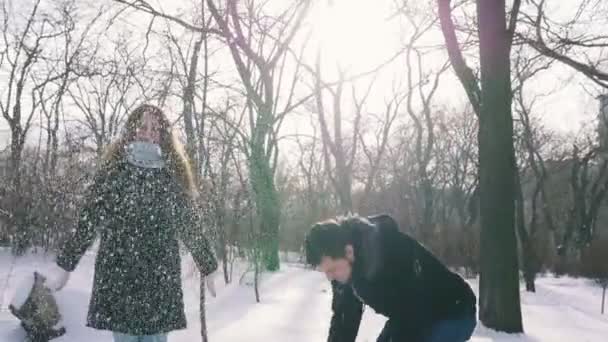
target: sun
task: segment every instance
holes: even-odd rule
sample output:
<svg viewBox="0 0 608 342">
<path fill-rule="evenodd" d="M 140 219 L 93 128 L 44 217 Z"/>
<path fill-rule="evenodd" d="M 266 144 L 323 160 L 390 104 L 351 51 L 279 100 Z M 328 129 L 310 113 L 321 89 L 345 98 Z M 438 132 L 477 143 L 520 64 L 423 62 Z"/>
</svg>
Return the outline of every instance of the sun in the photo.
<svg viewBox="0 0 608 342">
<path fill-rule="evenodd" d="M 390 20 L 391 12 L 391 0 L 330 0 L 319 2 L 312 12 L 313 38 L 317 45 L 315 48 L 320 48 L 324 64 L 331 65 L 339 64 L 341 68 L 356 72 L 371 68 L 386 60 L 388 56 L 396 50 L 398 32 L 394 20 Z"/>
</svg>

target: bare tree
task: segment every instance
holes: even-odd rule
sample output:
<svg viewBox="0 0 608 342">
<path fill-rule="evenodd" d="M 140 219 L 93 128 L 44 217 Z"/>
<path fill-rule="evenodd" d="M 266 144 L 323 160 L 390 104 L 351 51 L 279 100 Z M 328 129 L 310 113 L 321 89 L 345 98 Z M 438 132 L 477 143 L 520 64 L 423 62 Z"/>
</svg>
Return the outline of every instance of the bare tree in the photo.
<svg viewBox="0 0 608 342">
<path fill-rule="evenodd" d="M 447 218 L 454 217 L 462 237 L 458 245 L 458 250 L 462 259 L 462 264 L 469 276 L 475 275 L 478 271 L 479 232 L 474 228 L 478 218 L 478 174 L 477 170 L 478 158 L 475 134 L 478 129 L 477 117 L 472 113 L 470 106 L 468 110 L 456 111 L 439 122 L 438 144 L 443 166 L 442 176 L 445 187 L 443 198 Z"/>
<path fill-rule="evenodd" d="M 481 231 L 480 280 L 480 320 L 488 327 L 507 332 L 523 332 L 519 291 L 517 249 L 515 231 L 514 185 L 516 169 L 513 142 L 513 125 L 511 109 L 511 85 L 510 52 L 521 4 L 520 0 L 515 0 L 508 19 L 505 1 L 476 1 L 479 38 L 479 51 L 481 76 L 479 81 L 465 61 L 458 42 L 452 17 L 451 0 L 437 0 L 440 23 L 452 66 L 462 84 L 475 111 L 479 117 L 479 164 Z"/>
<path fill-rule="evenodd" d="M 317 134 L 315 129 L 312 139 L 309 144 L 304 144 L 297 136 L 297 141 L 300 151 L 300 156 L 298 162 L 298 166 L 304 182 L 304 191 L 309 214 L 311 218 L 308 223 L 312 224 L 315 220 L 329 215 L 323 209 L 327 209 L 327 203 L 323 203 L 321 192 L 325 189 L 325 170 L 324 164 L 319 162 L 319 151 Z"/>
<path fill-rule="evenodd" d="M 322 78 L 321 65 L 321 52 L 319 49 L 316 60 L 314 78 L 315 106 L 312 110 L 318 114 L 318 121 L 320 126 L 323 145 L 323 158 L 327 176 L 334 188 L 342 213 L 348 213 L 353 211 L 352 189 L 353 167 L 359 144 L 359 140 L 361 117 L 361 109 L 371 89 L 372 83 L 368 86 L 362 100 L 357 101 L 355 97 L 355 85 L 352 89 L 355 105 L 358 109 L 355 113 L 351 137 L 347 138 L 343 125 L 344 121 L 343 114 L 343 105 L 344 71 L 338 70 L 339 80 L 337 85 L 333 87 L 325 85 Z M 331 110 L 326 108 L 324 102 L 324 93 L 329 93 L 331 100 Z M 332 121 L 328 122 L 329 112 L 331 113 Z M 333 128 L 333 134 L 329 133 Z"/>
<path fill-rule="evenodd" d="M 564 234 L 559 250 L 560 255 L 565 254 L 573 237 L 575 245 L 581 247 L 589 244 L 593 238 L 600 206 L 606 196 L 608 189 L 608 159 L 599 154 L 599 149 L 587 139 L 573 146 L 571 159 L 570 178 L 570 187 L 572 199 Z"/>
<path fill-rule="evenodd" d="M 595 0 L 579 0 L 572 5 L 575 9 L 572 13 L 572 17 L 567 20 L 555 20 L 547 12 L 546 0 L 532 0 L 530 11 L 523 11 L 519 20 L 524 29 L 517 32 L 517 38 L 537 51 L 541 54 L 559 62 L 580 73 L 600 87 L 608 88 L 608 61 L 605 56 L 608 45 L 608 38 L 602 30 L 596 30 L 588 24 L 591 23 L 597 27 L 607 24 L 608 8 L 604 2 Z"/>
<path fill-rule="evenodd" d="M 266 16 L 261 13 L 264 6 L 258 6 L 252 1 L 245 4 L 244 15 L 239 12 L 238 1 L 229 1 L 223 15 L 213 0 L 207 0 L 207 5 L 225 40 L 247 94 L 248 105 L 252 108 L 250 119 L 250 127 L 251 137 L 247 147 L 248 151 L 249 175 L 263 234 L 265 267 L 269 270 L 279 269 L 278 248 L 278 228 L 280 217 L 280 206 L 274 181 L 274 167 L 278 152 L 277 139 L 277 129 L 286 114 L 300 103 L 293 103 L 293 93 L 298 70 L 288 87 L 287 101 L 282 110 L 278 108 L 279 89 L 283 80 L 283 70 L 288 48 L 299 29 L 310 6 L 310 1 L 304 1 L 290 5 L 277 16 Z"/>
<path fill-rule="evenodd" d="M 204 171 L 209 183 L 209 189 L 202 189 L 207 193 L 212 205 L 219 246 L 219 253 L 223 263 L 224 280 L 227 284 L 230 280 L 229 263 L 229 249 L 228 222 L 230 211 L 229 203 L 234 201 L 231 196 L 238 197 L 243 190 L 239 187 L 231 186 L 236 178 L 236 170 L 237 166 L 233 164 L 237 159 L 235 155 L 243 151 L 243 133 L 228 123 L 229 113 L 235 111 L 235 106 L 228 100 L 220 112 L 209 107 L 210 115 L 224 119 L 209 120 L 209 130 L 206 134 L 205 151 L 204 157 L 205 163 Z M 245 110 L 240 110 L 240 116 L 235 126 L 240 127 L 246 114 Z M 233 208 L 233 215 L 240 215 L 238 205 Z"/>
<path fill-rule="evenodd" d="M 63 76 L 56 74 L 49 74 L 37 83 L 34 75 L 36 67 L 47 57 L 43 53 L 43 47 L 50 40 L 63 34 L 48 17 L 40 14 L 40 0 L 38 0 L 31 7 L 23 28 L 11 21 L 15 16 L 9 10 L 6 2 L 2 2 L 2 37 L 5 49 L 0 52 L 0 70 L 7 71 L 8 79 L 1 93 L 3 98 L 0 102 L 0 110 L 10 129 L 9 187 L 10 200 L 3 204 L 11 214 L 12 221 L 10 226 L 17 231 L 24 227 L 28 207 L 22 202 L 21 183 L 22 153 L 25 147 L 26 138 L 29 131 L 37 108 L 40 104 L 39 89 Z M 14 233 L 17 238 L 14 246 L 19 251 L 23 250 L 27 242 Z M 29 99 L 25 96 L 29 91 Z"/>
<path fill-rule="evenodd" d="M 391 99 L 385 103 L 384 115 L 377 120 L 379 124 L 374 135 L 375 140 L 375 144 L 372 146 L 366 137 L 366 130 L 362 128 L 359 136 L 361 148 L 367 160 L 366 171 L 361 176 L 364 187 L 358 207 L 360 212 L 372 211 L 370 194 L 375 188 L 375 184 L 380 173 L 383 169 L 383 162 L 387 157 L 387 152 L 393 131 L 393 127 L 401 113 L 401 106 L 406 97 L 395 91 Z M 357 113 L 361 112 L 363 106 L 356 103 L 356 107 Z M 373 114 L 368 114 L 368 116 L 373 116 Z"/>
<path fill-rule="evenodd" d="M 553 220 L 549 207 L 546 188 L 549 176 L 545 166 L 541 151 L 546 143 L 547 137 L 533 121 L 532 115 L 533 107 L 537 100 L 547 94 L 539 94 L 534 96 L 531 101 L 527 101 L 526 94 L 528 90 L 525 86 L 527 82 L 540 72 L 549 68 L 553 61 L 545 58 L 541 55 L 529 55 L 524 46 L 519 46 L 513 65 L 514 72 L 513 79 L 514 110 L 518 115 L 518 121 L 521 131 L 519 139 L 523 150 L 522 154 L 518 159 L 518 166 L 519 170 L 516 174 L 515 182 L 516 188 L 516 224 L 518 236 L 521 244 L 523 273 L 527 291 L 535 292 L 535 278 L 541 267 L 540 257 L 537 252 L 539 203 L 542 210 L 543 218 L 549 230 L 554 230 Z M 525 206 L 524 185 L 522 176 L 531 172 L 533 180 L 533 188 L 531 206 L 528 211 Z M 529 223 L 525 222 L 529 216 Z"/>
<path fill-rule="evenodd" d="M 139 90 L 142 72 L 145 66 L 133 51 L 129 50 L 124 41 L 116 41 L 114 45 L 114 55 L 110 58 L 100 58 L 95 60 L 98 69 L 93 76 L 85 78 L 72 84 L 67 90 L 72 102 L 82 116 L 82 120 L 78 118 L 73 119 L 85 128 L 84 138 L 93 137 L 94 151 L 100 157 L 105 148 L 118 133 L 125 117 L 141 100 L 144 95 Z"/>
<path fill-rule="evenodd" d="M 170 21 L 166 21 L 166 28 L 162 34 L 162 38 L 166 43 L 171 64 L 168 68 L 167 73 L 171 80 L 168 85 L 169 89 L 174 80 L 178 82 L 179 88 L 175 93 L 182 103 L 182 108 L 180 117 L 186 138 L 186 149 L 197 175 L 202 176 L 203 171 L 204 145 L 203 136 L 205 129 L 207 107 L 210 78 L 209 61 L 211 55 L 209 48 L 211 18 L 207 14 L 205 2 L 201 1 L 200 8 L 196 8 L 193 15 L 192 21 L 200 25 L 202 29 L 198 31 L 193 31 L 188 28 L 180 35 L 175 33 Z M 146 36 L 151 32 L 155 17 L 153 15 Z"/>
<path fill-rule="evenodd" d="M 422 60 L 423 54 L 418 50 L 412 48 L 407 50 L 406 55 L 408 67 L 407 85 L 408 83 L 407 111 L 414 124 L 415 134 L 415 153 L 418 167 L 416 183 L 422 204 L 422 214 L 418 223 L 418 228 L 421 234 L 422 241 L 429 241 L 430 234 L 433 226 L 434 194 L 434 183 L 430 168 L 430 164 L 434 155 L 435 135 L 435 125 L 433 121 L 432 106 L 432 100 L 438 87 L 441 76 L 447 68 L 449 64 L 445 63 L 437 72 L 433 73 L 433 80 L 430 82 L 423 81 L 431 76 L 424 74 Z M 422 108 L 419 110 L 414 109 L 413 100 L 414 96 L 418 96 Z M 417 69 L 419 82 L 415 89 L 412 79 L 412 75 Z M 417 67 L 414 67 L 412 61 L 412 53 L 416 55 Z M 431 83 L 429 87 L 425 87 L 427 83 Z"/>
<path fill-rule="evenodd" d="M 99 7 L 96 14 L 86 23 L 82 32 L 76 34 L 77 14 L 77 9 L 75 0 L 70 0 L 58 3 L 57 11 L 62 15 L 58 18 L 59 24 L 63 26 L 63 33 L 60 41 L 54 42 L 61 47 L 61 53 L 53 58 L 48 58 L 45 72 L 49 75 L 57 74 L 59 75 L 47 99 L 44 95 L 46 87 L 40 87 L 41 109 L 46 121 L 46 129 L 47 135 L 43 166 L 43 173 L 48 176 L 54 176 L 57 167 L 59 152 L 59 131 L 61 118 L 65 118 L 64 107 L 64 100 L 69 87 L 81 77 L 86 77 L 92 75 L 89 65 L 99 50 L 99 40 L 94 40 L 93 46 L 88 46 L 87 41 L 91 39 L 93 28 L 105 11 L 104 6 Z"/>
</svg>

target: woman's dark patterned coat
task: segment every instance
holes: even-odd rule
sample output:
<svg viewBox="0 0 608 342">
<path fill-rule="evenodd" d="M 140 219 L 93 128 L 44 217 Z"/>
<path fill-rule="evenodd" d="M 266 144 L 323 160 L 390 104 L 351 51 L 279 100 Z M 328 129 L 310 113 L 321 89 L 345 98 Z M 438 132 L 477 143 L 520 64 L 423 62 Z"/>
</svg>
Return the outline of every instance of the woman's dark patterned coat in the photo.
<svg viewBox="0 0 608 342">
<path fill-rule="evenodd" d="M 213 272 L 217 267 L 217 262 L 209 242 L 203 235 L 203 231 L 192 204 L 186 193 L 167 168 L 153 169 L 141 168 L 119 161 L 112 169 L 97 176 L 90 188 L 76 229 L 59 252 L 57 259 L 58 265 L 68 271 L 73 271 L 86 249 L 90 247 L 99 232 L 100 238 L 99 252 L 96 259 L 94 285 L 88 313 L 87 325 L 94 328 L 135 335 L 148 335 L 164 333 L 186 327 L 181 280 L 180 256 L 178 240 L 182 241 L 190 251 L 203 276 Z"/>
</svg>

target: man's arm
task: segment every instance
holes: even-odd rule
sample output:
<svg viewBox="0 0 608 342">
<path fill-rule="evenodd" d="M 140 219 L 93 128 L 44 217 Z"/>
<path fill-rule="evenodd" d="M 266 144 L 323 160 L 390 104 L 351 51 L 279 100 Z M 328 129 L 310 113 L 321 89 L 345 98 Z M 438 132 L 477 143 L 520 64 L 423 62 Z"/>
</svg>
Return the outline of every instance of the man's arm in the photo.
<svg viewBox="0 0 608 342">
<path fill-rule="evenodd" d="M 332 285 L 332 290 L 333 294 L 332 305 L 333 314 L 329 331 L 328 342 L 354 342 L 357 336 L 363 311 L 363 305 L 360 300 L 356 297 L 350 285 L 343 285 L 333 280 Z"/>
</svg>

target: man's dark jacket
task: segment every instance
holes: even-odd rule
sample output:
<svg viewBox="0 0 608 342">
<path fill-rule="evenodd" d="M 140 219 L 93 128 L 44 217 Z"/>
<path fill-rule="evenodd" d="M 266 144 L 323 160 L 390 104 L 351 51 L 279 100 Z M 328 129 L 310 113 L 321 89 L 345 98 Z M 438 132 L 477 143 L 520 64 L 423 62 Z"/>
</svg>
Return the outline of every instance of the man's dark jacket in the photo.
<svg viewBox="0 0 608 342">
<path fill-rule="evenodd" d="M 355 258 L 350 284 L 332 283 L 333 295 L 332 307 L 333 313 L 328 342 L 354 342 L 359 329 L 363 303 L 388 318 L 383 335 L 397 336 L 408 342 L 416 342 L 429 333 L 435 323 L 440 321 L 475 316 L 476 298 L 470 286 L 458 275 L 452 272 L 431 253 L 414 239 L 398 230 L 397 224 L 389 215 L 376 215 L 366 219 L 356 218 L 348 218 L 341 224 L 351 231 Z"/>
</svg>

